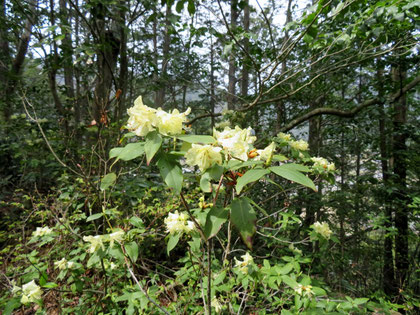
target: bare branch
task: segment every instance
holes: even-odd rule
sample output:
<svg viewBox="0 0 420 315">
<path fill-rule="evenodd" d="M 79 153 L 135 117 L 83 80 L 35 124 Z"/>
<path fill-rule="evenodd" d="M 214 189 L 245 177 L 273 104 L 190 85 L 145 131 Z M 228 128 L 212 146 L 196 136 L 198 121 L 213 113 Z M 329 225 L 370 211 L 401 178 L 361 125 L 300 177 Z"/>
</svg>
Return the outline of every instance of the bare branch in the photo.
<svg viewBox="0 0 420 315">
<path fill-rule="evenodd" d="M 347 118 L 353 117 L 363 109 L 372 105 L 379 104 L 383 101 L 379 98 L 373 98 L 366 101 L 351 110 L 347 111 L 342 110 L 333 108 L 328 108 L 324 107 L 315 109 L 293 120 L 285 126 L 281 128 L 281 131 L 288 131 L 313 117 L 321 115 L 332 115 Z M 389 96 L 388 99 L 390 103 L 394 102 L 408 91 L 417 85 L 420 81 L 420 76 L 418 76 L 404 87 L 397 92 Z"/>
</svg>

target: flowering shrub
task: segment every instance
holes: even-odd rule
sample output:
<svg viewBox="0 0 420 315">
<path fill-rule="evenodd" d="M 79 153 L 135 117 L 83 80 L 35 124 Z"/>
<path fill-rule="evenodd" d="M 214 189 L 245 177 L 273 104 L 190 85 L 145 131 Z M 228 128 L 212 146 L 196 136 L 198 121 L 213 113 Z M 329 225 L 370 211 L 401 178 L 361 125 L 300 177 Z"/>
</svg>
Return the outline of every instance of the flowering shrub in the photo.
<svg viewBox="0 0 420 315">
<path fill-rule="evenodd" d="M 44 292 L 63 286 L 63 291 L 82 296 L 84 304 L 77 307 L 68 307 L 68 312 L 78 312 L 89 303 L 95 307 L 90 311 L 95 314 L 99 299 L 104 311 L 154 314 L 158 312 L 170 314 L 182 309 L 187 313 L 222 312 L 239 314 L 246 312 L 293 314 L 316 309 L 321 311 L 332 310 L 346 313 L 355 307 L 344 308 L 337 302 L 327 302 L 327 291 L 322 288 L 322 282 L 307 275 L 304 266 L 312 259 L 306 256 L 301 246 L 312 241 L 328 242 L 333 233 L 326 222 L 315 222 L 309 237 L 294 242 L 278 238 L 278 232 L 286 232 L 291 225 L 302 225 L 299 217 L 286 212 L 280 214 L 266 209 L 251 198 L 254 185 L 273 186 L 282 193 L 282 185 L 294 183 L 317 191 L 312 178 L 333 176 L 334 166 L 323 158 L 310 158 L 306 141 L 292 139 L 292 135 L 280 133 L 261 148 L 255 145 L 257 137 L 251 127 L 245 128 L 224 126 L 223 130 L 214 129 L 212 136 L 186 134 L 184 125 L 190 110 L 181 113 L 176 109 L 170 112 L 145 106 L 140 96 L 128 111 L 129 117 L 126 128 L 142 139 L 128 143 L 125 147 L 111 149 L 111 159 L 127 161 L 145 155 L 145 160 L 158 168 L 163 181 L 170 191 L 165 191 L 153 185 L 139 200 L 137 209 L 146 209 L 152 218 L 147 226 L 140 214 L 130 209 L 126 217 L 121 217 L 121 205 L 103 202 L 102 211 L 85 216 L 76 211 L 74 216 L 59 221 L 65 228 L 39 228 L 32 234 L 39 247 L 44 243 L 43 238 L 53 234 L 75 238 L 67 252 L 57 251 L 54 266 L 58 275 L 47 275 L 48 265 L 38 262 L 37 277 L 40 287 L 33 280 L 20 287 L 12 287 L 16 303 L 42 303 Z M 119 174 L 112 172 L 112 165 L 110 172 L 101 179 L 100 188 L 104 196 L 111 195 Z M 147 253 L 156 255 L 165 243 L 167 255 L 177 259 L 156 262 L 156 268 L 152 269 L 152 261 L 144 258 L 144 247 L 153 248 Z M 150 192 L 159 190 L 168 201 L 167 206 L 156 201 L 149 207 L 145 204 Z M 258 255 L 263 246 L 282 249 L 279 258 L 270 258 Z M 71 226 L 83 220 L 92 228 L 92 232 L 81 235 Z M 89 280 L 89 275 L 96 278 L 94 282 Z M 278 245 L 286 242 L 287 246 Z"/>
</svg>

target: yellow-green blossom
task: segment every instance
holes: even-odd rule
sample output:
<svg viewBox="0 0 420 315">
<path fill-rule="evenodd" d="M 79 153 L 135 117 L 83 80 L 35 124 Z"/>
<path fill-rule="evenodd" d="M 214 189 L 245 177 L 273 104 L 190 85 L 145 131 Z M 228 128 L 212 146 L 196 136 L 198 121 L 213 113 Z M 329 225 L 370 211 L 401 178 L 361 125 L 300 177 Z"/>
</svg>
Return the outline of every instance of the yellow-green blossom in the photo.
<svg viewBox="0 0 420 315">
<path fill-rule="evenodd" d="M 182 133 L 182 124 L 187 121 L 186 116 L 191 112 L 191 108 L 188 108 L 184 113 L 180 113 L 176 108 L 170 113 L 166 112 L 159 108 L 156 113 L 156 126 L 161 134 L 166 135 L 177 135 Z"/>
<path fill-rule="evenodd" d="M 324 169 L 325 170 L 330 171 L 334 171 L 335 169 L 335 164 L 333 163 L 329 163 L 325 158 L 319 157 L 312 157 L 311 159 L 314 164 L 315 167 L 320 167 Z"/>
<path fill-rule="evenodd" d="M 194 228 L 194 223 L 191 221 L 187 220 L 188 218 L 187 214 L 183 213 L 178 213 L 180 212 L 176 211 L 173 213 L 169 213 L 167 217 L 164 220 L 165 226 L 166 224 L 166 229 L 168 233 L 173 234 L 187 232 L 187 233 L 193 230 Z"/>
<path fill-rule="evenodd" d="M 57 261 L 53 264 L 60 270 L 65 270 L 67 267 L 68 262 L 67 261 L 65 258 L 63 258 L 59 261 Z"/>
<path fill-rule="evenodd" d="M 215 124 L 215 128 L 220 129 L 224 129 L 225 127 L 229 127 L 231 125 L 229 121 L 225 120 L 226 121 L 222 121 Z"/>
<path fill-rule="evenodd" d="M 291 148 L 302 151 L 307 151 L 309 146 L 307 142 L 303 140 L 299 140 L 297 141 L 290 141 L 289 144 Z"/>
<path fill-rule="evenodd" d="M 36 301 L 41 299 L 42 293 L 42 291 L 40 287 L 36 284 L 34 280 L 32 280 L 32 281 L 22 286 L 22 293 L 21 302 L 22 304 L 26 304 L 32 302 L 36 302 Z"/>
<path fill-rule="evenodd" d="M 157 119 L 156 114 L 156 110 L 147 106 L 143 104 L 141 95 L 134 101 L 134 106 L 128 109 L 127 111 L 129 115 L 129 119 L 127 123 L 127 129 L 134 132 L 138 136 L 145 136 L 151 131 L 155 130 L 156 121 Z"/>
<path fill-rule="evenodd" d="M 93 253 L 97 251 L 100 248 L 104 249 L 103 238 L 102 236 L 98 235 L 94 236 L 84 236 L 83 239 L 85 242 L 89 242 L 90 244 L 90 246 L 88 250 L 89 253 Z"/>
<path fill-rule="evenodd" d="M 69 269 L 73 269 L 75 266 L 75 262 L 69 261 L 67 263 L 67 268 Z"/>
<path fill-rule="evenodd" d="M 313 292 L 312 290 L 312 286 L 310 285 L 304 285 L 298 284 L 298 286 L 294 289 L 297 294 L 310 297 L 311 296 Z"/>
<path fill-rule="evenodd" d="M 275 150 L 275 146 L 276 146 L 274 142 L 271 143 L 271 144 L 264 149 L 262 150 L 257 150 L 258 156 L 257 156 L 253 159 L 257 160 L 261 160 L 266 161 L 271 159 Z"/>
<path fill-rule="evenodd" d="M 249 265 L 253 263 L 253 257 L 247 252 L 246 254 L 241 256 L 241 257 L 243 260 L 241 261 L 237 260 L 235 256 L 235 260 L 236 262 L 235 267 L 238 267 L 241 272 L 245 274 L 247 274 Z"/>
<path fill-rule="evenodd" d="M 240 127 L 236 126 L 234 130 L 229 127 L 225 127 L 225 129 L 220 132 L 215 129 L 213 130 L 213 134 L 217 141 L 223 148 L 229 154 L 244 161 L 248 160 L 248 153 L 252 148 L 252 144 L 255 142 L 256 138 L 253 134 L 252 128 L 242 129 Z"/>
<path fill-rule="evenodd" d="M 221 148 L 210 146 L 212 145 L 206 145 L 192 144 L 192 146 L 185 155 L 187 165 L 193 166 L 197 165 L 202 172 L 209 168 L 216 164 L 221 164 L 222 162 Z"/>
<path fill-rule="evenodd" d="M 329 239 L 332 232 L 329 227 L 328 223 L 324 222 L 316 222 L 313 224 L 313 228 L 315 232 L 323 236 L 324 238 Z"/>
<path fill-rule="evenodd" d="M 278 132 L 277 137 L 286 142 L 289 142 L 291 140 L 291 136 L 292 135 L 283 133 L 279 133 Z"/>
<path fill-rule="evenodd" d="M 47 227 L 37 227 L 35 231 L 32 233 L 33 237 L 41 237 L 53 233 L 53 230 L 51 228 Z"/>
<path fill-rule="evenodd" d="M 214 307 L 216 313 L 217 313 L 221 312 L 222 308 L 222 305 L 217 298 L 213 298 L 211 302 L 211 306 Z"/>
<path fill-rule="evenodd" d="M 108 239 L 110 243 L 111 248 L 112 247 L 115 241 L 119 243 L 121 243 L 123 240 L 125 232 L 122 230 L 120 229 L 108 235 Z"/>
</svg>

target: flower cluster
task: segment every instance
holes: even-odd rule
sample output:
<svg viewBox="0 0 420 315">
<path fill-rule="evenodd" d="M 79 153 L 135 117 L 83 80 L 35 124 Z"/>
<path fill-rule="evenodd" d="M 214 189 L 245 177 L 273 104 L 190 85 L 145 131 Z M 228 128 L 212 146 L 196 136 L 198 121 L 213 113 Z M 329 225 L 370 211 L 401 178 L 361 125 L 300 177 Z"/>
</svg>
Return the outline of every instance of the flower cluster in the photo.
<svg viewBox="0 0 420 315">
<path fill-rule="evenodd" d="M 72 269 L 75 265 L 75 263 L 71 261 L 68 261 L 64 258 L 63 258 L 59 261 L 54 262 L 54 264 L 59 270 Z"/>
<path fill-rule="evenodd" d="M 290 147 L 296 150 L 303 151 L 307 151 L 309 147 L 308 143 L 306 141 L 302 140 L 294 141 L 293 140 L 289 142 Z"/>
<path fill-rule="evenodd" d="M 216 164 L 221 164 L 222 162 L 221 148 L 217 147 L 214 147 L 210 145 L 206 145 L 192 144 L 192 146 L 185 155 L 186 161 L 187 164 L 192 166 L 197 165 L 202 172 Z"/>
<path fill-rule="evenodd" d="M 128 109 L 129 119 L 127 125 L 127 129 L 131 130 L 138 136 L 145 136 L 150 132 L 158 129 L 161 134 L 166 135 L 174 135 L 181 134 L 182 130 L 182 125 L 186 120 L 186 116 L 190 113 L 191 109 L 189 107 L 185 113 L 181 113 L 176 109 L 169 113 L 161 109 L 154 109 L 143 104 L 142 97 L 140 96 L 134 101 L 134 106 Z"/>
<path fill-rule="evenodd" d="M 43 237 L 41 236 L 49 235 L 53 233 L 53 230 L 51 228 L 47 227 L 37 227 L 35 231 L 33 232 L 32 236 L 35 237 Z"/>
<path fill-rule="evenodd" d="M 313 294 L 312 287 L 311 285 L 306 285 L 298 284 L 298 286 L 294 289 L 297 294 L 310 297 Z"/>
<path fill-rule="evenodd" d="M 193 222 L 188 220 L 188 218 L 187 214 L 183 213 L 178 213 L 180 212 L 176 211 L 173 213 L 169 213 L 168 216 L 164 220 L 166 227 L 168 233 L 173 234 L 186 232 L 187 233 L 191 232 L 194 228 L 194 224 Z"/>
<path fill-rule="evenodd" d="M 255 160 L 270 161 L 274 153 L 276 146 L 274 142 L 271 143 L 271 144 L 264 149 L 262 150 L 256 150 L 256 152 L 258 155 L 254 158 Z"/>
<path fill-rule="evenodd" d="M 104 244 L 104 242 L 108 242 L 110 243 L 110 247 L 112 247 L 115 241 L 119 242 L 123 242 L 125 232 L 122 230 L 116 230 L 116 231 L 110 234 L 103 235 L 89 236 L 84 236 L 83 239 L 86 242 L 90 243 L 90 246 L 88 250 L 89 253 L 93 253 L 100 249 L 100 247 L 103 251 L 105 249 Z"/>
<path fill-rule="evenodd" d="M 311 159 L 314 164 L 314 167 L 319 167 L 325 170 L 330 171 L 334 171 L 335 169 L 335 164 L 333 163 L 329 163 L 325 158 L 319 157 L 312 157 Z"/>
<path fill-rule="evenodd" d="M 223 131 L 219 132 L 215 128 L 213 132 L 214 137 L 219 145 L 225 150 L 225 152 L 233 157 L 244 161 L 248 160 L 248 153 L 252 148 L 252 144 L 255 142 L 256 138 L 253 134 L 254 132 L 250 126 L 246 129 L 241 129 L 240 127 L 236 126 L 234 130 L 229 127 L 225 127 Z"/>
<path fill-rule="evenodd" d="M 43 293 L 40 287 L 36 284 L 34 280 L 30 282 L 25 284 L 21 287 L 14 285 L 13 286 L 12 293 L 15 294 L 21 294 L 21 303 L 23 304 L 27 304 L 32 302 L 36 302 L 41 299 L 42 293 Z"/>
<path fill-rule="evenodd" d="M 332 232 L 329 227 L 328 223 L 324 222 L 316 222 L 313 224 L 313 228 L 315 232 L 323 236 L 324 238 L 329 239 Z"/>
<path fill-rule="evenodd" d="M 235 256 L 235 258 L 236 264 L 235 262 L 235 267 L 238 267 L 241 272 L 245 274 L 248 274 L 249 265 L 253 263 L 253 257 L 247 252 L 246 254 L 241 256 L 241 257 L 243 260 L 241 261 L 237 260 Z"/>
</svg>

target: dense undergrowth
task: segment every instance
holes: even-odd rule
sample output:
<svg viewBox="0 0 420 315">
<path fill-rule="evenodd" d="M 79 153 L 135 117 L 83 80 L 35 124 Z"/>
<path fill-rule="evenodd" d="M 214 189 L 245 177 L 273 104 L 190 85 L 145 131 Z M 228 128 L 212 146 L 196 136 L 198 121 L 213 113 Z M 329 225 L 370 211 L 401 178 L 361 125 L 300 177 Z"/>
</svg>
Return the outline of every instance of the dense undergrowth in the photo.
<svg viewBox="0 0 420 315">
<path fill-rule="evenodd" d="M 334 218 L 329 212 L 317 217 L 318 221 L 308 222 L 304 209 L 305 195 L 310 196 L 322 180 L 326 185 L 334 183 L 334 165 L 321 158 L 310 158 L 305 141 L 297 141 L 282 133 L 270 140 L 263 151 L 252 147 L 255 140 L 251 129 L 229 128 L 214 132 L 213 137 L 181 134 L 175 127 L 182 127 L 182 119 L 171 125 L 150 125 L 149 130 L 138 132 L 139 122 L 130 128 L 140 136 L 125 137 L 123 146 L 111 150 L 103 176 L 93 175 L 89 177 L 63 173 L 48 190 L 41 192 L 18 189 L 4 194 L 1 203 L 1 258 L 2 286 L 0 304 L 4 314 L 161 314 L 203 314 L 207 313 L 234 314 L 390 314 L 400 310 L 414 313 L 418 301 L 403 291 L 400 304 L 393 304 L 378 288 L 378 281 L 373 275 L 360 273 L 359 267 L 343 261 L 343 249 Z M 359 246 L 362 255 L 379 255 L 366 243 Z M 170 121 L 180 113 L 167 113 Z M 374 240 L 376 231 L 372 230 L 369 240 Z M 149 110 L 141 103 L 140 110 Z"/>
</svg>

